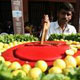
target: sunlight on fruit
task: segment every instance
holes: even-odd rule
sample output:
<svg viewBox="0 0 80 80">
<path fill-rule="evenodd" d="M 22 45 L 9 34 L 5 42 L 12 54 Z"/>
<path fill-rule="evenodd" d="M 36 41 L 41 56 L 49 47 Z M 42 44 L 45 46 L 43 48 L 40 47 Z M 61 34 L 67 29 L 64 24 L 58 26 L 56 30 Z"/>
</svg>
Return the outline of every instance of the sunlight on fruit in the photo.
<svg viewBox="0 0 80 80">
<path fill-rule="evenodd" d="M 77 66 L 76 59 L 74 57 L 70 56 L 66 56 L 64 60 L 66 63 L 67 67 L 76 67 Z"/>
<path fill-rule="evenodd" d="M 7 68 L 8 67 L 11 65 L 11 62 L 9 61 L 5 61 L 4 64 Z"/>
<path fill-rule="evenodd" d="M 28 64 L 24 64 L 22 67 L 22 70 L 26 72 L 26 74 L 28 74 L 31 68 L 32 67 Z"/>
<path fill-rule="evenodd" d="M 43 73 L 44 72 L 46 71 L 48 66 L 46 62 L 42 60 L 40 60 L 36 62 L 35 67 L 37 67 L 41 69 Z"/>
<path fill-rule="evenodd" d="M 64 60 L 60 59 L 58 59 L 54 61 L 53 64 L 54 67 L 58 67 L 62 69 L 66 68 L 66 62 L 65 64 Z"/>
<path fill-rule="evenodd" d="M 10 69 L 15 70 L 22 68 L 21 67 L 20 63 L 16 62 L 13 62 L 9 67 Z"/>
<path fill-rule="evenodd" d="M 78 56 L 75 58 L 78 66 L 80 65 L 80 56 Z"/>
<path fill-rule="evenodd" d="M 8 44 L 4 44 L 3 47 L 3 48 L 8 49 L 10 48 Z"/>
<path fill-rule="evenodd" d="M 65 54 L 66 52 L 66 55 L 74 55 L 74 51 L 71 49 L 67 50 L 66 50 Z"/>
<path fill-rule="evenodd" d="M 62 73 L 62 69 L 58 67 L 51 67 L 49 70 L 50 75 L 51 74 L 56 73 Z"/>
<path fill-rule="evenodd" d="M 26 77 L 26 73 L 24 71 L 20 70 L 16 70 L 12 72 L 13 77 L 14 76 L 17 76 L 19 73 L 21 76 L 22 77 Z"/>
<path fill-rule="evenodd" d="M 42 75 L 42 72 L 40 68 L 35 67 L 33 68 L 29 71 L 29 76 L 34 80 L 35 78 L 35 80 Z"/>
</svg>

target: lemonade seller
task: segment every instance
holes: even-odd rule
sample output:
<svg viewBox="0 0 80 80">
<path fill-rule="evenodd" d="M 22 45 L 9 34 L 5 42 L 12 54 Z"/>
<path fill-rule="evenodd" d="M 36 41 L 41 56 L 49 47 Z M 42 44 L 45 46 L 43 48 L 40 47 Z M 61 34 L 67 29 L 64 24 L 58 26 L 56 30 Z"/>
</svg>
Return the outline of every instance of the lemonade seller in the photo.
<svg viewBox="0 0 80 80">
<path fill-rule="evenodd" d="M 46 34 L 46 39 L 48 39 L 50 35 L 55 33 L 56 34 L 73 34 L 71 33 L 75 34 L 76 32 L 76 31 L 75 27 L 69 24 L 69 22 L 72 18 L 73 12 L 74 12 L 74 8 L 73 8 L 72 4 L 68 3 L 61 3 L 59 6 L 59 7 L 57 15 L 57 21 L 53 22 L 50 22 L 49 18 L 46 18 L 46 17 L 42 20 L 43 22 L 42 21 L 43 24 L 46 23 L 48 28 L 47 35 Z"/>
</svg>

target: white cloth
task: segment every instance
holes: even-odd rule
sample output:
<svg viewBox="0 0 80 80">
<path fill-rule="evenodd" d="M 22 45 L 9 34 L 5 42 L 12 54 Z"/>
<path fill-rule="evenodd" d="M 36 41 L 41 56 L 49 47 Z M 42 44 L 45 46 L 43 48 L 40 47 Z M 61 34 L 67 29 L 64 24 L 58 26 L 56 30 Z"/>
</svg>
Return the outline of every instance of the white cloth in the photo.
<svg viewBox="0 0 80 80">
<path fill-rule="evenodd" d="M 58 21 L 54 22 L 51 22 L 50 26 L 48 30 L 46 39 L 48 39 L 49 38 L 51 34 L 73 34 L 71 33 L 76 34 L 77 33 L 75 27 L 69 24 L 67 24 L 67 25 L 64 30 L 65 31 L 62 30 L 58 23 Z"/>
</svg>

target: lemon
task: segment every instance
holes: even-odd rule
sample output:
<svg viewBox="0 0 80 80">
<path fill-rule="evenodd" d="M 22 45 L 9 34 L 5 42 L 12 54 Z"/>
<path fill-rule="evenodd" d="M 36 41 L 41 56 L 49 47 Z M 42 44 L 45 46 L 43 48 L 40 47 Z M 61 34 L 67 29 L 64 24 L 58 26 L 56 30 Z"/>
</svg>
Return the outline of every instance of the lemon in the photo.
<svg viewBox="0 0 80 80">
<path fill-rule="evenodd" d="M 76 59 L 77 65 L 80 65 L 80 56 L 78 56 L 74 59 Z"/>
<path fill-rule="evenodd" d="M 60 39 L 60 41 L 66 41 L 64 39 Z"/>
<path fill-rule="evenodd" d="M 77 45 L 72 45 L 74 44 L 70 45 L 70 48 L 77 48 Z"/>
<path fill-rule="evenodd" d="M 20 73 L 22 77 L 26 77 L 26 73 L 24 71 L 20 70 L 16 70 L 11 73 L 13 74 L 11 75 L 16 76 Z"/>
<path fill-rule="evenodd" d="M 4 44 L 1 42 L 0 43 L 0 49 L 2 49 Z"/>
<path fill-rule="evenodd" d="M 6 48 L 2 48 L 0 51 L 3 52 L 7 50 Z"/>
<path fill-rule="evenodd" d="M 68 51 L 67 49 L 65 53 L 67 54 L 65 55 L 74 55 L 74 51 L 70 49 Z"/>
<path fill-rule="evenodd" d="M 63 69 L 63 74 L 64 74 L 68 75 L 68 73 L 76 74 L 74 73 L 76 72 L 74 68 L 70 67 Z"/>
<path fill-rule="evenodd" d="M 22 42 L 17 42 L 18 44 L 22 44 Z"/>
<path fill-rule="evenodd" d="M 3 48 L 7 49 L 10 48 L 8 44 L 4 44 L 3 47 Z"/>
<path fill-rule="evenodd" d="M 13 43 L 9 43 L 9 46 L 12 47 L 13 47 Z"/>
<path fill-rule="evenodd" d="M 13 62 L 9 67 L 10 69 L 15 70 L 22 68 L 21 67 L 21 65 L 17 62 Z"/>
<path fill-rule="evenodd" d="M 66 43 L 70 45 L 71 45 L 73 41 L 71 40 L 70 40 Z"/>
<path fill-rule="evenodd" d="M 31 68 L 32 67 L 28 64 L 25 64 L 22 66 L 22 70 L 26 72 L 28 74 Z"/>
<path fill-rule="evenodd" d="M 2 47 L 4 46 L 0 45 L 0 49 L 4 48 Z"/>
<path fill-rule="evenodd" d="M 40 68 L 35 67 L 33 68 L 29 71 L 29 75 L 31 78 L 36 80 L 38 78 L 42 75 L 42 72 Z"/>
<path fill-rule="evenodd" d="M 12 42 L 14 46 L 18 45 L 18 43 L 19 42 L 16 41 Z"/>
<path fill-rule="evenodd" d="M 77 52 L 77 48 L 72 47 L 71 50 L 75 51 L 73 52 L 76 53 Z"/>
<path fill-rule="evenodd" d="M 68 42 L 68 40 L 63 40 L 66 42 Z"/>
<path fill-rule="evenodd" d="M 58 59 L 54 61 L 53 64 L 54 67 L 58 67 L 62 69 L 66 68 L 66 62 L 65 64 L 64 60 L 60 59 Z"/>
<path fill-rule="evenodd" d="M 0 57 L 2 53 L 0 50 Z"/>
<path fill-rule="evenodd" d="M 42 60 L 40 60 L 36 62 L 35 66 L 41 69 L 43 73 L 44 72 L 46 71 L 48 66 L 46 62 Z"/>
<path fill-rule="evenodd" d="M 70 56 L 66 56 L 66 58 L 64 59 L 66 63 L 67 67 L 76 67 L 77 63 L 76 64 L 76 59 L 74 57 Z"/>
<path fill-rule="evenodd" d="M 72 44 L 76 44 L 75 45 L 79 44 L 79 42 L 73 41 Z"/>
<path fill-rule="evenodd" d="M 76 48 L 80 49 L 80 44 L 79 44 L 75 46 L 78 47 Z"/>
<path fill-rule="evenodd" d="M 0 56 L 0 60 L 1 62 L 5 62 L 5 61 L 4 57 Z"/>
<path fill-rule="evenodd" d="M 49 73 L 51 74 L 56 73 L 62 73 L 62 69 L 58 67 L 53 67 L 49 69 Z"/>
<path fill-rule="evenodd" d="M 11 62 L 9 61 L 5 61 L 4 64 L 5 66 L 9 67 L 11 64 Z"/>
</svg>

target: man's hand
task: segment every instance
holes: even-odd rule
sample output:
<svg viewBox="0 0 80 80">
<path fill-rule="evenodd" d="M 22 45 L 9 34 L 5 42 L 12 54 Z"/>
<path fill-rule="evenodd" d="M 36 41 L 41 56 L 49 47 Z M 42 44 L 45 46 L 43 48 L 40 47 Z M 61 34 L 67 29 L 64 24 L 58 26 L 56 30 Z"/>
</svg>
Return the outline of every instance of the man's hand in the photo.
<svg viewBox="0 0 80 80">
<path fill-rule="evenodd" d="M 45 27 L 45 29 L 48 29 L 50 26 L 50 21 L 48 15 L 44 15 L 43 19 L 42 20 L 42 26 Z M 44 26 L 44 25 L 45 25 L 46 26 Z"/>
</svg>

